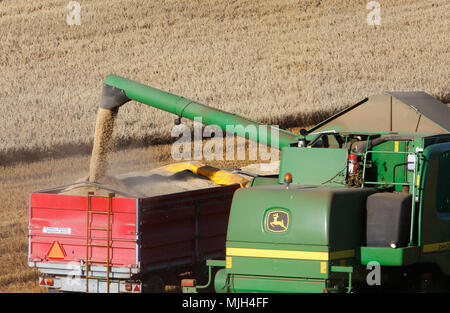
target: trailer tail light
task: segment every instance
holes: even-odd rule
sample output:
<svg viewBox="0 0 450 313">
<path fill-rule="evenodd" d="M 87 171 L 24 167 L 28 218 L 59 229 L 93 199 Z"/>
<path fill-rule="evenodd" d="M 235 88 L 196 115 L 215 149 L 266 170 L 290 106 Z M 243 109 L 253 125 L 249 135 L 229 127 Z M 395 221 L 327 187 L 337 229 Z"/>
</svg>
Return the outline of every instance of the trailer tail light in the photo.
<svg viewBox="0 0 450 313">
<path fill-rule="evenodd" d="M 348 159 L 348 175 L 349 177 L 353 177 L 356 173 L 357 167 L 357 156 L 353 154 L 349 154 Z"/>
<path fill-rule="evenodd" d="M 194 279 L 183 279 L 181 282 L 181 286 L 184 287 L 195 287 L 196 283 L 196 280 Z"/>
<path fill-rule="evenodd" d="M 52 279 L 39 278 L 39 285 L 42 286 L 46 286 L 53 287 L 54 285 L 54 280 Z"/>
<path fill-rule="evenodd" d="M 139 284 L 133 284 L 129 283 L 131 284 L 125 284 L 124 288 L 126 292 L 134 292 L 139 293 L 141 292 L 141 288 Z"/>
</svg>

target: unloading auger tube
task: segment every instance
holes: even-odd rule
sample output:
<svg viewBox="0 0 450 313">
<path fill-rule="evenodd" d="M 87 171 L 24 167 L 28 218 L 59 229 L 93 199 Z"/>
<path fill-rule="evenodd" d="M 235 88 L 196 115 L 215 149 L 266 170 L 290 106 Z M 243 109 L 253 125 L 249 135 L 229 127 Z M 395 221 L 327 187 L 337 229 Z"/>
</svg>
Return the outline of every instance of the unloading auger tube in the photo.
<svg viewBox="0 0 450 313">
<path fill-rule="evenodd" d="M 215 125 L 224 131 L 227 131 L 227 126 L 234 126 L 234 130 L 233 134 L 247 138 L 263 144 L 277 148 L 285 147 L 297 142 L 299 136 L 293 133 L 271 126 L 267 126 L 267 129 L 260 133 L 260 126 L 266 125 L 232 113 L 230 113 L 217 109 L 208 106 L 192 100 L 147 86 L 134 81 L 110 74 L 105 78 L 100 106 L 102 108 L 111 110 L 115 109 L 129 101 L 134 100 L 176 115 L 180 118 L 183 117 L 192 120 L 201 116 L 203 125 Z M 256 135 L 249 132 L 245 132 L 236 127 L 240 125 L 245 129 L 250 125 L 256 126 Z M 272 138 L 272 129 L 278 130 L 278 143 L 276 137 Z"/>
</svg>

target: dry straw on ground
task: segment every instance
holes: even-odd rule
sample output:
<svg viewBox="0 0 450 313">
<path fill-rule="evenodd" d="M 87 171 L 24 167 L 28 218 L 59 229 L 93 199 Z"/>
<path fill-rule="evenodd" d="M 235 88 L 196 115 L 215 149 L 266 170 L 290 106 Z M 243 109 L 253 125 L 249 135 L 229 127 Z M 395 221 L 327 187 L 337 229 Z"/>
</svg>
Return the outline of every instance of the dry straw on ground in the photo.
<svg viewBox="0 0 450 313">
<path fill-rule="evenodd" d="M 324 112 L 354 103 L 372 94 L 388 90 L 423 90 L 448 101 L 449 44 L 447 39 L 450 17 L 450 3 L 445 0 L 380 0 L 382 25 L 374 27 L 366 24 L 366 1 L 277 0 L 265 1 L 201 1 L 167 0 L 143 1 L 135 0 L 81 1 L 81 26 L 66 25 L 67 0 L 43 1 L 8 0 L 0 3 L 0 31 L 2 43 L 0 47 L 0 156 L 4 162 L 81 151 L 88 152 L 92 146 L 96 113 L 101 93 L 102 82 L 107 74 L 114 73 L 220 108 L 267 122 L 292 126 L 314 112 Z M 120 144 L 160 142 L 169 139 L 172 115 L 131 101 L 120 109 L 114 136 Z"/>
<path fill-rule="evenodd" d="M 68 0 L 43 1 L 3 0 L 0 4 L 0 262 L 0 292 L 42 291 L 36 284 L 37 273 L 27 267 L 28 201 L 30 191 L 67 183 L 89 175 L 88 167 L 94 136 L 95 122 L 104 76 L 113 73 L 229 111 L 271 123 L 293 125 L 322 118 L 331 110 L 354 103 L 369 95 L 387 90 L 423 90 L 449 103 L 448 87 L 450 2 L 443 0 L 380 0 L 382 25 L 374 27 L 366 25 L 366 0 L 304 0 L 236 1 L 140 0 L 81 1 L 82 17 L 81 26 L 67 26 L 66 19 Z M 114 132 L 114 140 L 122 144 L 160 142 L 169 140 L 172 115 L 131 101 L 120 109 Z M 152 166 L 170 163 L 170 145 L 122 151 L 111 158 L 113 174 L 147 169 Z M 30 163 L 12 163 L 47 156 L 58 156 L 81 151 L 88 155 L 58 159 L 52 158 Z M 224 167 L 235 167 L 250 163 L 229 161 L 215 164 Z"/>
</svg>

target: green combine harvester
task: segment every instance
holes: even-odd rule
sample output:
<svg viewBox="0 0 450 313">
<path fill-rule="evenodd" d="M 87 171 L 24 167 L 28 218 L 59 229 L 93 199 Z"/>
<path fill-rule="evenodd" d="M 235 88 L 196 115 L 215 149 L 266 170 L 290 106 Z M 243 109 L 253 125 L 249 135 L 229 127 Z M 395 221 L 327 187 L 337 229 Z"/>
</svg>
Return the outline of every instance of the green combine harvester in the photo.
<svg viewBox="0 0 450 313">
<path fill-rule="evenodd" d="M 281 148 L 280 172 L 277 176 L 259 176 L 254 178 L 249 188 L 241 188 L 235 192 L 229 218 L 226 245 L 226 256 L 224 260 L 208 260 L 209 280 L 205 285 L 198 285 L 195 279 L 182 280 L 184 292 L 210 291 L 223 292 L 309 292 L 406 291 L 449 290 L 450 262 L 450 111 L 448 107 L 424 92 L 387 92 L 366 99 L 333 116 L 309 130 L 303 130 L 298 134 L 280 130 L 278 138 L 260 134 L 235 134 Z M 204 124 L 215 125 L 224 130 L 228 125 L 257 126 L 261 124 L 238 115 L 229 113 L 110 74 L 105 80 L 101 108 L 114 109 L 128 101 L 134 100 L 177 115 L 177 124 L 183 116 L 189 119 L 201 117 Z"/>
</svg>

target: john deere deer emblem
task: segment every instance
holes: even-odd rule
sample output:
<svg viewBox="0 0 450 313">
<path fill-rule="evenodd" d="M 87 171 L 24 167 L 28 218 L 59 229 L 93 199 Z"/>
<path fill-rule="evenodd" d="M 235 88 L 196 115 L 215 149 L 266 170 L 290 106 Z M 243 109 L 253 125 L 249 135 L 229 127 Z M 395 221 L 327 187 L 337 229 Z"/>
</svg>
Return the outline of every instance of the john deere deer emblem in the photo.
<svg viewBox="0 0 450 313">
<path fill-rule="evenodd" d="M 289 226 L 289 217 L 288 212 L 287 212 L 283 210 L 272 210 L 267 214 L 266 219 L 266 229 L 271 232 L 286 232 Z"/>
</svg>

